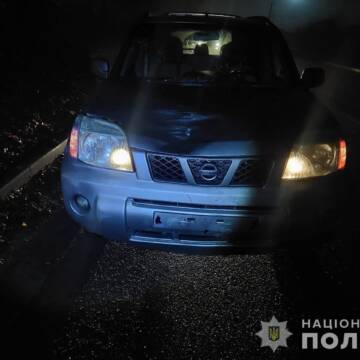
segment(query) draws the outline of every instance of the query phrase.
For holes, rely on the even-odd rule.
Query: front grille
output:
[[[186,178],[184,172],[182,168],[179,160],[177,157],[171,156],[159,155],[149,154],[148,157],[152,176],[153,180],[158,181],[167,182],[186,183]]]
[[[263,159],[242,159],[239,164],[230,184],[230,185],[245,186],[260,186],[264,185],[267,179],[270,170],[271,162],[267,161]]]
[[[216,186],[245,186],[260,187],[264,185],[268,178],[273,162],[268,159],[260,158],[243,158],[237,161],[234,159],[191,158],[184,158],[183,161],[186,161],[188,166],[180,161],[179,157],[173,155],[153,154],[147,154],[151,176],[154,181],[176,183],[205,185]],[[236,170],[231,166],[234,161],[239,162]]]
[[[194,180],[197,184],[206,185],[219,185],[223,182],[224,178],[227,173],[232,162],[231,160],[227,160],[219,159],[221,160],[199,159],[189,159],[188,164],[192,173]]]

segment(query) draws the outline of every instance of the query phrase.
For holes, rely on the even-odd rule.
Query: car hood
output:
[[[90,115],[108,119],[120,125],[126,133],[130,147],[148,151],[191,155],[224,156],[267,153],[281,151],[298,141],[311,141],[315,138],[330,138],[338,131],[335,122],[326,108],[316,100],[311,93],[300,89],[278,89],[266,87],[237,86],[229,84],[222,85],[176,84],[136,82],[114,82],[106,81],[90,99],[85,111]]]

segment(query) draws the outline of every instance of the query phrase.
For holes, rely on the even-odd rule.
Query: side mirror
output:
[[[301,77],[301,81],[304,86],[308,88],[312,88],[320,86],[325,82],[325,73],[324,69],[315,67],[311,67],[313,68],[306,68],[302,73]]]
[[[110,67],[109,62],[105,59],[92,59],[91,62],[91,71],[92,73],[96,78],[104,80],[108,78],[110,71]]]

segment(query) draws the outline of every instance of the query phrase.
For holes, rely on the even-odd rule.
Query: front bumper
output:
[[[113,240],[140,243],[184,246],[215,247],[271,245],[278,240],[278,234],[283,231],[293,233],[301,228],[305,232],[321,226],[330,227],[336,223],[331,217],[336,216],[344,187],[342,183],[344,177],[341,173],[321,178],[300,182],[288,182],[281,185],[270,182],[262,188],[240,187],[210,187],[153,182],[147,168],[145,154],[135,151],[133,154],[138,173],[128,173],[94,167],[73,159],[66,154],[62,167],[62,188],[65,206],[70,216],[87,230]],[[75,202],[76,195],[80,195],[89,200],[90,209],[84,212]]]

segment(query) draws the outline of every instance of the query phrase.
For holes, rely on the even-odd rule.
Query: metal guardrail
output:
[[[330,66],[344,70],[350,71],[355,73],[360,74],[360,68],[356,68],[343,65],[330,62],[326,62],[325,64]]]
[[[11,180],[3,186],[0,190],[0,199],[5,199],[9,193],[19,188],[28,182],[29,180],[46,166],[53,162],[58,156],[62,154],[65,148],[68,139],[66,139],[55,147],[28,166],[21,172]]]

